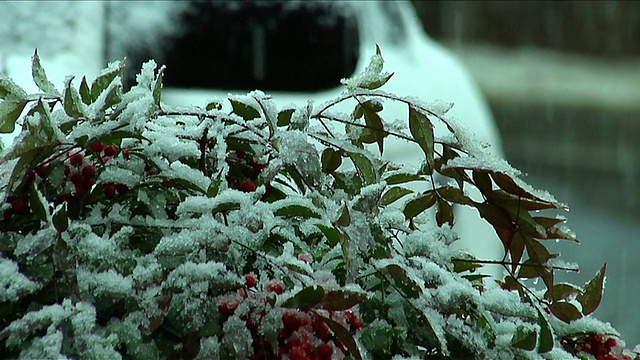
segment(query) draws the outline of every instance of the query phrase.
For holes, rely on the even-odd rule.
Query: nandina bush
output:
[[[556,213],[565,207],[547,194],[531,189],[507,163],[492,156],[459,122],[446,116],[449,106],[394,95],[377,90],[392,77],[383,71],[379,49],[364,73],[344,81],[346,92],[326,104],[278,108],[270,97],[258,91],[188,108],[173,108],[161,102],[163,69],[148,61],[130,91],[122,90],[122,63],[111,64],[90,86],[84,77],[76,89],[70,76],[61,93],[47,79],[36,52],[33,58],[33,79],[43,93],[28,94],[6,77],[0,77],[0,131],[12,132],[17,121],[23,130],[1,159],[2,213],[0,243],[0,354],[6,358],[158,359],[382,359],[395,358],[438,359],[633,359],[638,354],[628,351],[616,330],[590,316],[601,302],[605,267],[583,286],[554,282],[554,271],[575,269],[545,248],[547,240],[577,241]],[[454,206],[470,206],[492,225],[507,254],[502,261],[488,261],[449,247],[456,239]],[[382,160],[385,142],[395,136],[425,155],[418,168]],[[407,109],[403,123],[384,121],[386,109],[395,105]],[[483,263],[503,264],[505,276],[498,279],[483,274]],[[336,111],[351,105],[350,115]],[[543,279],[536,288],[528,279]]]

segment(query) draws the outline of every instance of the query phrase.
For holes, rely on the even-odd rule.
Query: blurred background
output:
[[[511,164],[529,175],[524,179],[535,187],[548,190],[560,201],[569,204],[568,224],[582,242],[579,246],[566,243],[553,244],[553,249],[561,252],[565,260],[579,262],[581,274],[558,274],[560,279],[575,282],[589,279],[607,262],[607,281],[602,306],[594,313],[597,317],[610,322],[621,332],[631,346],[640,343],[640,24],[640,1],[413,1],[426,32],[458,55],[479,84],[489,103],[500,131],[506,156]]]

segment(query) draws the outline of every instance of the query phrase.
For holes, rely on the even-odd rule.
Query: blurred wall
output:
[[[457,52],[475,74],[489,101],[502,135],[507,157],[515,166],[531,174],[539,174],[573,184],[592,205],[640,214],[640,78],[640,1],[417,1],[413,2],[427,32]]]

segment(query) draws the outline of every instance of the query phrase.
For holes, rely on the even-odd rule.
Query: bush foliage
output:
[[[554,281],[554,271],[576,269],[546,249],[548,240],[577,241],[554,211],[565,207],[548,194],[531,189],[505,161],[494,157],[456,120],[445,116],[450,106],[386,93],[380,89],[393,75],[383,72],[379,48],[365,72],[345,81],[346,91],[331,102],[278,108],[270,97],[258,91],[188,108],[170,107],[161,101],[163,70],[152,61],[145,63],[134,87],[125,92],[121,83],[123,63],[113,63],[90,84],[83,77],[78,88],[69,76],[61,93],[47,79],[36,52],[33,58],[33,78],[42,93],[28,94],[6,77],[0,76],[0,132],[13,132],[16,122],[23,127],[16,143],[4,153],[0,167],[3,218],[0,222],[0,354],[15,358],[326,359],[335,358],[506,359],[565,358],[630,359],[636,355],[626,350],[614,329],[589,316],[599,305],[603,290],[605,266],[584,287]],[[456,239],[454,206],[471,206],[493,227],[507,254],[502,261],[487,261],[450,247]],[[425,156],[417,168],[391,162],[380,157],[389,137],[401,138]],[[403,124],[385,122],[385,110],[395,104],[407,109]],[[499,280],[482,274],[484,263],[503,264],[505,276]],[[337,111],[346,104],[353,110],[348,114]],[[541,286],[533,286],[527,279],[542,279]]]

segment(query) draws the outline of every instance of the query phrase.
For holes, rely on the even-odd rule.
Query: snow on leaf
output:
[[[40,289],[41,285],[31,280],[21,273],[19,271],[18,264],[13,261],[8,259],[0,258],[0,288],[3,290],[0,293],[0,302],[15,302],[24,296],[32,293]]]
[[[41,65],[39,56],[36,49],[32,58],[32,76],[34,81],[38,88],[47,94],[55,96],[60,96],[60,94],[52,83],[48,79],[44,70]]]

